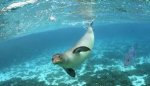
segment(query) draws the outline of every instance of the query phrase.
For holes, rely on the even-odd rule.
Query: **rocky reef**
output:
[[[100,71],[95,74],[90,73],[90,72],[82,76],[81,79],[82,80],[86,82],[86,85],[84,86],[117,86],[115,85],[122,86],[132,86],[132,84],[130,80],[124,72],[111,70],[112,71],[108,70],[102,70],[104,71]],[[94,76],[89,76],[89,75],[93,75]]]
[[[48,86],[43,82],[45,81],[38,81],[38,79],[34,78],[35,79],[30,79],[24,80],[20,78],[13,78],[11,79],[6,81],[0,82],[0,86]]]

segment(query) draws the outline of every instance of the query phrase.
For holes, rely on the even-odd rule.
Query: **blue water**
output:
[[[38,0],[37,2],[20,7],[14,10],[7,11],[0,14],[0,86],[150,86],[150,20],[150,1],[132,0],[134,1],[126,0],[127,1],[115,0],[116,1],[109,0],[93,1],[93,3],[87,3],[83,0],[72,0],[68,1],[62,0]],[[91,54],[89,58],[84,61],[80,66],[76,68],[76,78],[71,77],[59,66],[53,64],[51,60],[53,55],[59,52],[63,52],[73,47],[86,31],[86,22],[92,19],[90,18],[94,18],[93,28],[95,37],[95,42],[94,47]],[[126,66],[124,65],[125,57],[129,49],[134,45],[136,45],[135,49],[136,53],[135,59],[130,65]],[[2,0],[0,3],[0,10],[8,6],[13,3],[19,2],[19,0]],[[51,21],[49,18],[51,15],[55,17],[57,21]],[[95,9],[90,10],[90,8],[85,9],[85,8],[91,6]],[[87,11],[84,10],[89,10],[93,12],[91,13]],[[24,2],[24,0],[20,2]],[[87,14],[89,13],[87,18]]]

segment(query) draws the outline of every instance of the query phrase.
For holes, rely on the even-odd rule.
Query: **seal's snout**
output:
[[[52,62],[53,64],[57,63],[58,59],[58,57],[52,57]]]
[[[55,54],[52,58],[52,63],[55,64],[59,63],[63,60],[60,58],[62,58],[60,54]]]

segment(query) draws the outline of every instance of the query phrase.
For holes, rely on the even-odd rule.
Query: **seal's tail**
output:
[[[91,27],[92,28],[94,20],[94,19],[86,23],[86,29],[87,29]]]
[[[92,27],[93,25],[94,20],[92,20],[89,25],[90,26]]]
[[[94,19],[90,22],[89,22],[88,26],[92,27],[93,25]]]
[[[88,22],[87,28],[87,32],[93,32],[93,24],[94,20],[90,21],[92,22]]]

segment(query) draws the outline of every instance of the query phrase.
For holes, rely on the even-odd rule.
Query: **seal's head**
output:
[[[63,62],[63,55],[58,53],[58,54],[53,55],[52,60],[53,64],[59,64]]]

